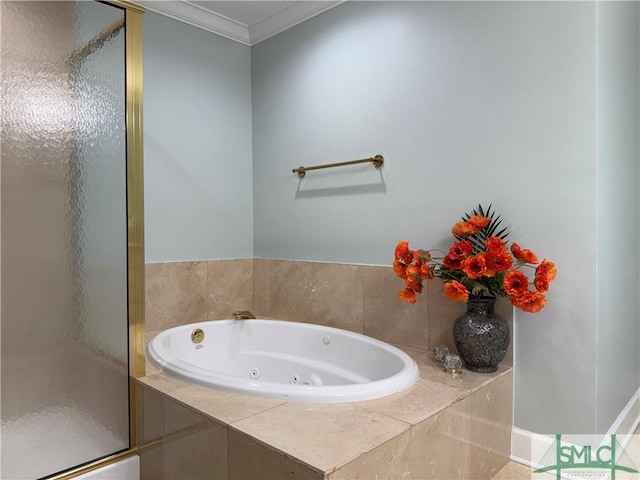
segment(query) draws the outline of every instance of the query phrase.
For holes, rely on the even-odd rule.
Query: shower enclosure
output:
[[[121,2],[114,4],[91,1],[1,1],[0,6],[1,40],[2,135],[0,172],[1,248],[1,451],[0,478],[15,479],[51,477],[135,451],[134,404],[131,378],[140,374],[142,306],[142,232],[140,118],[140,11]]]

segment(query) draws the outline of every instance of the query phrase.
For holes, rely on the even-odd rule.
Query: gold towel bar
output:
[[[384,159],[382,155],[376,155],[375,157],[357,160],[327,164],[309,167],[304,167],[302,166],[298,168],[292,169],[292,173],[297,173],[300,178],[304,177],[307,171],[328,168],[338,167],[357,164],[369,162],[372,163],[378,169],[382,167],[384,163]]]

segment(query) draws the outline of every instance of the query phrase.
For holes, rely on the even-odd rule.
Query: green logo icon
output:
[[[563,473],[572,478],[597,478],[609,474],[606,478],[615,480],[617,471],[634,474],[639,472],[631,459],[617,439],[615,434],[611,434],[609,443],[601,443],[597,446],[587,445],[562,444],[562,434],[556,434],[554,442],[548,449],[538,464],[542,466],[533,473],[556,472],[556,479],[561,480]]]

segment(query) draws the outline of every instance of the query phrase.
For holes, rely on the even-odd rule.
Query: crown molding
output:
[[[134,3],[144,6],[148,10],[174,19],[233,40],[246,45],[251,45],[248,27],[240,22],[237,22],[224,16],[210,11],[188,1],[167,1],[145,0],[138,0]]]
[[[249,26],[201,7],[186,0],[179,1],[136,0],[135,3],[144,7],[148,10],[166,16],[249,46],[254,45],[283,31],[307,20],[342,3],[347,0],[333,1],[299,1]]]
[[[299,1],[279,11],[273,15],[269,16],[250,26],[249,31],[250,44],[254,45],[305,21],[345,2],[345,0],[339,1]]]

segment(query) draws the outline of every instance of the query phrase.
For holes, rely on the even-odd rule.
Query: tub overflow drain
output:
[[[257,368],[253,368],[250,373],[250,377],[253,379],[258,379],[260,376],[260,370]]]
[[[204,333],[202,329],[194,329],[191,334],[191,338],[192,342],[197,344],[198,343],[202,342],[204,338]]]
[[[290,383],[293,384],[298,384],[300,381],[300,379],[298,375],[293,375],[290,379]]]
[[[325,345],[329,345],[331,342],[331,337],[328,335],[324,335],[323,338],[323,342]]]

